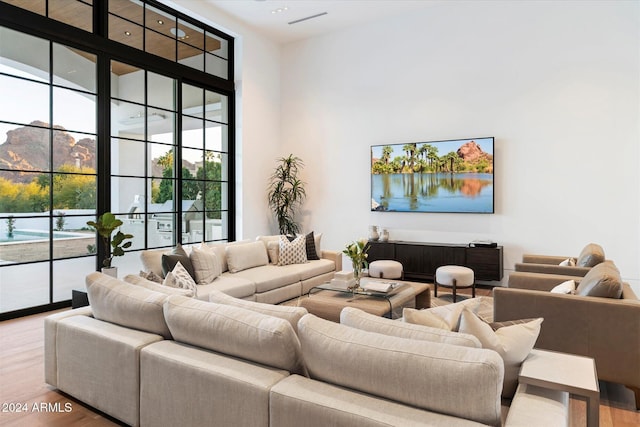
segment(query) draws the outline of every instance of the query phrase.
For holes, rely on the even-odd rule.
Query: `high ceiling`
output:
[[[346,28],[350,26],[382,19],[389,16],[406,13],[436,4],[445,0],[287,0],[205,0],[213,5],[254,28],[278,43],[284,44],[328,33]],[[316,17],[291,24],[290,22],[316,16]]]

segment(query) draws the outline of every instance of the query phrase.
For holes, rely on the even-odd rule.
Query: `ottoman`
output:
[[[372,262],[369,264],[368,273],[370,277],[388,279],[403,279],[403,267],[401,263],[393,260],[378,260]]]
[[[475,298],[475,287],[474,274],[473,270],[467,267],[454,265],[447,265],[436,268],[436,271],[434,283],[434,297],[437,297],[438,285],[452,288],[453,294],[453,302],[456,303],[456,296],[457,288],[465,288],[472,287],[472,297]]]

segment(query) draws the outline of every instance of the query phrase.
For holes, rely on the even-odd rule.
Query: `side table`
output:
[[[551,389],[565,391],[575,395],[586,397],[587,409],[587,427],[599,427],[599,401],[600,393],[595,363],[594,359],[587,357],[551,351],[534,349],[522,364],[518,382]]]

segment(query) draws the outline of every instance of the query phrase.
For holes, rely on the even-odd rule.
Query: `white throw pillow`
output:
[[[472,298],[452,304],[420,310],[409,308],[403,308],[403,320],[408,323],[417,324],[452,331],[458,331],[460,323],[460,317],[463,310],[466,307],[474,313],[476,313],[480,305],[480,299],[476,298]]]
[[[269,259],[271,264],[277,265],[279,260],[279,241],[269,241],[267,244],[267,248]]]
[[[568,280],[554,287],[550,292],[553,293],[568,294],[572,294],[575,292],[576,286],[575,281],[573,280]]]
[[[278,265],[281,266],[295,264],[307,263],[306,250],[306,241],[305,236],[298,236],[292,241],[290,243],[286,236],[280,236],[279,245],[279,254]]]
[[[189,273],[182,264],[178,261],[175,266],[173,270],[166,275],[163,285],[176,288],[186,289],[192,291],[194,299],[197,295],[197,286],[195,282]]]
[[[460,332],[471,334],[478,338],[483,348],[495,350],[503,358],[505,369],[504,382],[502,396],[508,398],[513,397],[518,383],[518,377],[520,366],[533,348],[538,337],[543,319],[539,318],[529,322],[500,328],[493,332],[491,326],[480,319],[473,313],[466,308],[461,315]]]
[[[225,249],[228,267],[228,270],[232,273],[234,273],[251,268],[260,266],[267,265],[269,261],[266,247],[260,240],[248,243],[228,245]]]
[[[203,243],[197,247],[193,247],[190,256],[191,261],[194,269],[195,277],[197,284],[202,285],[210,284],[212,282],[221,274],[221,264],[216,254],[216,250]]]
[[[559,265],[562,266],[576,266],[576,260],[573,258],[568,258],[560,263]]]

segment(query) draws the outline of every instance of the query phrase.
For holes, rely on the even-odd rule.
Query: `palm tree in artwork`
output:
[[[408,161],[410,171],[413,172],[414,170],[416,147],[417,143],[412,143],[408,144],[403,145],[403,151],[407,151],[407,163]]]
[[[382,159],[386,166],[387,164],[388,166],[390,159],[390,157],[393,151],[393,149],[392,147],[387,145],[388,146],[384,146],[382,150]]]
[[[454,166],[458,158],[458,155],[454,152],[450,152],[445,156],[445,160],[449,165],[449,171],[453,173],[454,172]]]

